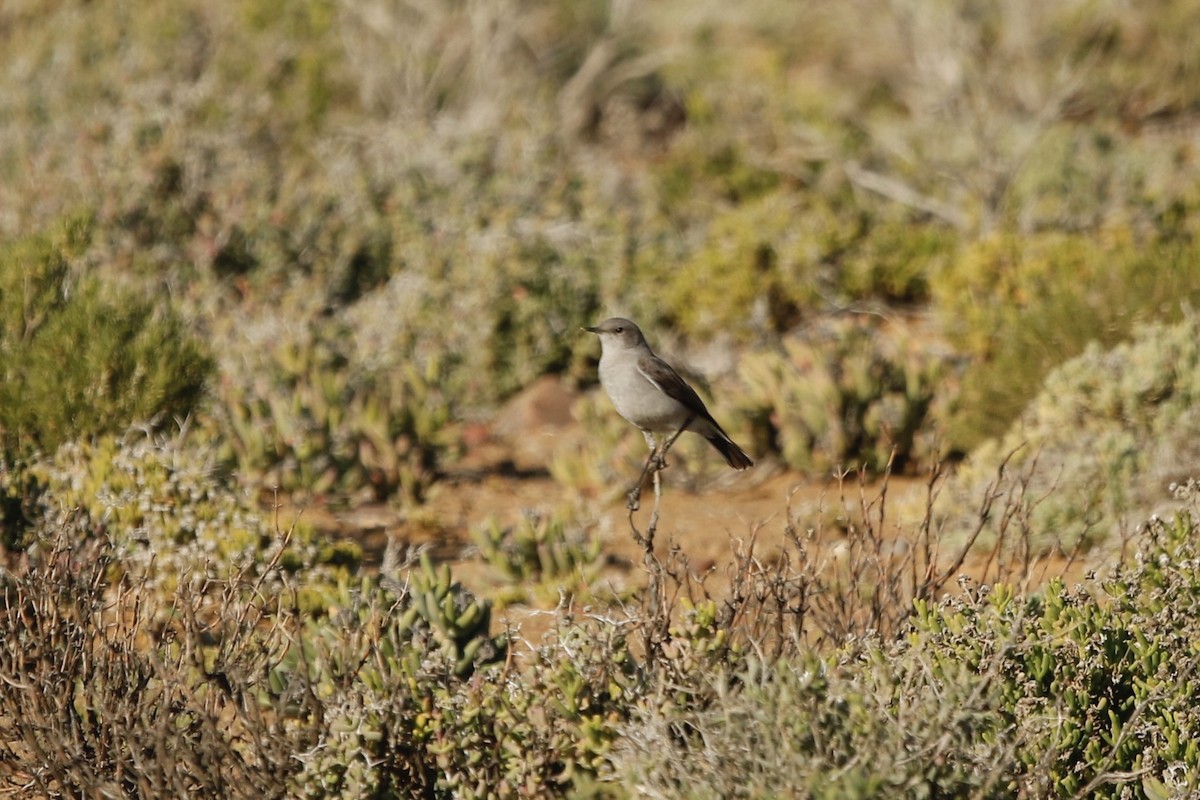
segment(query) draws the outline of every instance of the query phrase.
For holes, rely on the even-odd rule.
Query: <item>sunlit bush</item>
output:
[[[1079,544],[1111,543],[1147,515],[1170,505],[1169,484],[1186,480],[1198,457],[1196,443],[1200,434],[1200,319],[1191,311],[1176,325],[1146,325],[1135,327],[1133,340],[1107,351],[1093,343],[1080,355],[1050,373],[1043,388],[1003,437],[989,441],[974,451],[941,498],[938,511],[957,529],[974,513],[982,487],[992,481],[1003,463],[1008,477],[999,488],[1022,497],[1024,519],[1039,547],[1072,549]],[[1012,520],[997,517],[989,522],[988,530],[994,532]]]
[[[611,760],[615,776],[650,797],[705,797],[802,795],[815,797],[947,795],[984,798],[1030,796],[1162,799],[1195,791],[1200,719],[1194,705],[1196,571],[1197,523],[1184,515],[1173,522],[1150,522],[1137,562],[1074,589],[1054,580],[1042,594],[1022,595],[1009,585],[966,586],[965,596],[935,604],[919,601],[911,629],[897,640],[857,639],[825,657],[812,656],[738,668],[728,664],[689,679],[712,699],[706,704],[641,706],[622,731]]]
[[[1106,227],[1094,233],[1048,232],[1035,235],[1002,234],[971,244],[948,268],[938,272],[933,283],[934,301],[950,339],[974,362],[964,377],[962,398],[948,425],[949,445],[968,450],[989,437],[1000,435],[1034,397],[1050,370],[1084,351],[1091,341],[1109,347],[1128,337],[1138,322],[1177,319],[1184,304],[1200,302],[1200,274],[1193,268],[1199,254],[1192,231],[1166,219],[1162,225],[1145,234],[1124,226]]]
[[[186,417],[198,404],[212,369],[212,359],[170,307],[156,307],[133,292],[104,286],[73,263],[85,251],[96,228],[87,217],[62,222],[51,231],[14,242],[0,250],[0,444],[17,452],[52,451],[64,441],[123,430],[132,423],[151,423]]]

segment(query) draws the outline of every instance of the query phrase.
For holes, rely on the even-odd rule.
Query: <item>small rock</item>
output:
[[[545,428],[560,428],[568,426],[574,422],[572,407],[576,396],[564,386],[560,377],[549,375],[540,378],[508,401],[495,417],[492,426],[492,434],[511,439],[516,439]]]

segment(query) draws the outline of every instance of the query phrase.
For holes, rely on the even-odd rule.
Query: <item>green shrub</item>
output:
[[[69,442],[52,455],[21,464],[21,470],[0,476],[0,488],[20,480],[32,483],[35,490],[22,508],[25,526],[9,545],[27,547],[50,535],[64,515],[78,518],[87,539],[102,539],[119,551],[121,567],[136,574],[143,590],[170,593],[184,578],[222,580],[258,578],[279,564],[291,575],[305,578],[299,602],[304,613],[325,613],[331,588],[361,566],[363,548],[356,542],[325,537],[302,517],[282,532],[256,502],[257,494],[220,470],[215,446],[201,441],[194,431],[167,438],[134,431],[119,439],[108,435],[90,443]]]
[[[671,151],[668,158],[654,171],[662,205],[668,210],[685,209],[698,193],[732,203],[753,206],[756,199],[774,194],[782,179],[779,172],[747,162],[747,155],[742,149],[731,143],[715,143],[698,137],[693,137]]]
[[[1198,655],[1194,646],[1200,581],[1196,571],[1198,530],[1196,520],[1184,515],[1172,522],[1150,521],[1136,562],[1072,590],[1056,579],[1040,594],[1021,595],[1008,585],[976,587],[966,581],[964,595],[935,604],[918,601],[910,630],[892,642],[872,636],[851,640],[825,656],[809,653],[778,661],[725,662],[675,676],[672,687],[690,687],[689,703],[639,704],[610,757],[613,778],[651,797],[1019,797],[1165,798],[1195,791],[1200,715],[1194,706]]]
[[[623,731],[613,757],[615,775],[621,783],[638,786],[642,797],[747,798],[782,796],[824,798],[931,797],[1003,798],[1013,796],[1007,785],[1014,773],[1002,721],[989,713],[989,676],[972,673],[966,665],[948,665],[944,682],[933,684],[924,672],[928,664],[917,651],[872,644],[825,660],[814,655],[772,665],[753,662],[743,670],[717,669],[706,677],[693,673],[689,679],[708,688],[715,701],[707,704],[644,706]]]
[[[748,310],[763,305],[763,330],[774,333],[788,330],[798,322],[805,310],[817,306],[823,286],[828,286],[828,259],[858,233],[852,221],[849,225],[827,206],[806,207],[787,193],[774,192],[736,206],[711,220],[704,247],[697,249],[683,263],[672,266],[665,294],[660,290],[667,311],[686,332],[711,335],[716,329],[743,335],[748,332]]]
[[[906,306],[924,304],[929,301],[931,278],[942,270],[959,248],[961,237],[947,228],[905,217],[900,219],[884,218],[874,220],[861,238],[842,255],[838,283],[843,294],[853,301],[879,301]]]
[[[572,362],[573,354],[588,344],[587,338],[576,335],[580,326],[600,315],[600,263],[591,253],[577,253],[540,236],[519,243],[512,258],[497,259],[491,300],[479,308],[480,314],[473,322],[485,336],[479,343],[487,360],[484,365],[491,380],[491,390],[503,398],[547,372],[563,372]]]
[[[657,282],[653,289],[660,301],[658,312],[675,321],[687,334],[706,340],[719,330],[738,339],[788,332],[815,315],[853,302],[910,304],[928,299],[928,276],[945,262],[959,241],[956,234],[902,215],[884,214],[839,193],[829,197],[776,189],[708,214],[701,246],[688,249],[666,264],[652,263],[663,256],[647,252],[643,259],[644,285]]]
[[[511,588],[505,594],[506,602],[526,601],[531,592],[538,600],[556,602],[595,581],[599,576],[602,564],[599,558],[603,543],[579,523],[560,515],[541,516],[527,513],[516,525],[503,526],[494,518],[472,530],[472,537],[481,558],[499,574]]]
[[[0,407],[0,432],[7,447],[27,452],[33,449],[52,451],[62,442],[126,429],[129,424],[187,417],[199,400],[213,363],[176,315],[127,292],[107,291],[93,279],[77,276],[71,262],[87,247],[92,228],[86,219],[67,222],[59,231],[13,242],[0,252]]]
[[[403,604],[389,608],[365,593],[350,615],[343,615],[343,630],[328,625],[313,631],[315,679],[324,699],[328,733],[319,746],[299,756],[304,768],[298,780],[301,796],[319,798],[409,797],[418,792],[427,797],[486,797],[559,796],[597,773],[616,731],[616,718],[609,709],[628,699],[622,686],[630,685],[631,662],[620,641],[592,638],[581,631],[565,630],[554,640],[532,653],[526,665],[510,677],[499,667],[480,668],[468,681],[454,673],[453,664],[423,643],[419,628],[404,629]]]
[[[1197,522],[1185,514],[1170,522],[1150,520],[1135,564],[1120,566],[1102,581],[1071,589],[1056,579],[1041,597],[1020,598],[1007,586],[965,604],[950,603],[939,610],[921,608],[912,642],[931,653],[938,681],[960,681],[959,664],[990,667],[999,689],[998,718],[1013,726],[1021,776],[1015,784],[1028,794],[1063,797],[1160,797],[1197,788],[1195,776],[1200,757],[1200,716],[1195,707],[1197,655],[1192,645],[1200,586],[1194,566],[1197,556]]]
[[[1006,231],[966,247],[959,259],[936,276],[932,292],[952,343],[974,361],[964,375],[961,398],[948,422],[948,446],[966,451],[1004,432],[1042,387],[1043,380],[1052,369],[1080,353],[1093,341],[1109,347],[1127,338],[1137,322],[1177,319],[1181,303],[1200,301],[1200,275],[1193,267],[1200,254],[1193,234],[1167,227],[1145,236],[1116,225],[1088,233],[1048,232],[1030,236]]]
[[[410,569],[374,578],[330,572],[318,607],[305,601],[312,573],[297,581],[280,547],[266,547],[267,558],[222,572],[219,548],[176,546],[157,532],[196,516],[213,518],[212,533],[231,524],[218,488],[160,442],[151,452],[128,445],[112,453],[111,469],[142,492],[114,480],[99,490],[85,471],[64,482],[52,475],[53,493],[83,513],[41,517],[38,543],[0,579],[0,782],[40,791],[161,797],[163,786],[186,785],[194,796],[336,798],[590,796],[623,797],[897,796],[1162,798],[1196,789],[1200,713],[1195,710],[1200,529],[1192,515],[1145,525],[1136,559],[1072,590],[1055,580],[1040,595],[964,582],[961,595],[900,607],[912,593],[832,596],[846,578],[857,586],[906,569],[908,549],[878,549],[847,576],[830,579],[815,536],[787,528],[794,549],[763,558],[746,542],[719,601],[687,574],[681,553],[647,565],[674,581],[657,611],[565,606],[539,644],[492,632],[491,606],[426,556]],[[860,617],[854,635],[814,649],[805,632],[821,605],[847,619],[878,604],[893,621]],[[1179,499],[1195,514],[1200,490],[1193,480],[1179,489]],[[176,582],[155,581],[160,557],[180,567]],[[637,631],[658,637],[649,656],[626,640]],[[858,530],[853,538],[866,548],[886,546],[877,531]],[[864,497],[861,514],[884,520],[882,502]],[[96,503],[108,507],[106,536],[96,536]],[[33,756],[44,768],[31,777],[26,765]]]

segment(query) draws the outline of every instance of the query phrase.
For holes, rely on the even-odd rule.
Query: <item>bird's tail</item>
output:
[[[753,466],[754,462],[743,450],[718,428],[718,432],[705,438],[720,452],[730,467],[739,470],[743,470]]]

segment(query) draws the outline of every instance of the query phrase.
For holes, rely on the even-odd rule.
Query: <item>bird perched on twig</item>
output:
[[[624,318],[611,318],[594,327],[583,328],[598,335],[602,346],[599,368],[600,381],[620,415],[642,430],[653,457],[658,450],[654,433],[676,434],[685,428],[704,437],[720,452],[730,467],[740,470],[753,466],[753,461],[725,432],[711,415],[696,392],[670,365],[654,354],[637,325]]]

